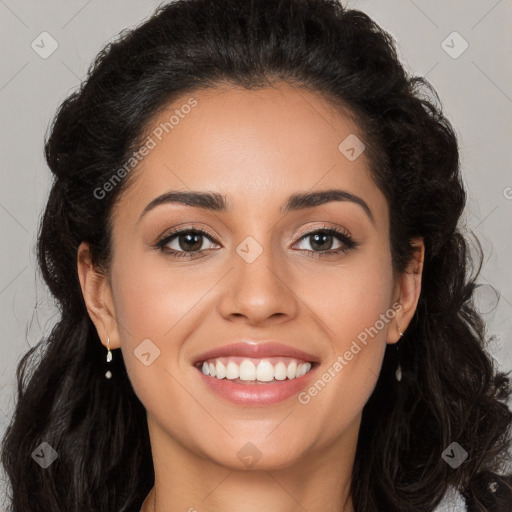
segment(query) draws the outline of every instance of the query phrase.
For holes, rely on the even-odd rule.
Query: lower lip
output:
[[[205,375],[199,368],[198,371],[201,378],[208,388],[222,398],[238,405],[259,406],[273,405],[288,399],[293,396],[298,394],[309,382],[316,370],[317,365],[314,365],[307,373],[302,376],[295,379],[286,379],[282,381],[274,381],[267,383],[263,383],[255,381],[250,381],[247,383],[238,383],[228,379],[219,379]]]

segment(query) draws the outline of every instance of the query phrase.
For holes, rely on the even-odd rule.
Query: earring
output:
[[[398,382],[400,382],[402,378],[402,371],[400,361],[398,345],[398,341],[396,345],[398,363],[397,368],[395,372],[395,377]],[[399,331],[400,337],[402,337],[404,333],[402,332],[401,331],[397,320],[398,333]]]
[[[108,336],[107,343],[107,352],[106,359],[107,363],[110,363],[112,360],[112,353],[110,349],[110,339]],[[112,374],[110,370],[105,373],[105,377],[109,380],[112,376]]]

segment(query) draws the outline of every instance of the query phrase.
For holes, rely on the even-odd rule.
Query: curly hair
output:
[[[347,8],[334,0],[177,0],[159,7],[154,14],[134,29],[124,31],[100,51],[79,88],[62,103],[45,138],[45,156],[54,179],[38,232],[38,264],[61,315],[50,334],[24,355],[17,369],[18,402],[2,443],[2,462],[10,482],[13,512],[106,511],[137,512],[155,480],[145,410],[134,392],[121,357],[113,361],[116,379],[105,380],[104,351],[85,305],[77,273],[77,250],[82,240],[90,243],[94,266],[108,271],[112,256],[111,209],[128,183],[128,176],[100,201],[94,193],[138,148],[150,120],[172,101],[186,93],[226,83],[250,88],[269,87],[281,81],[324,95],[333,105],[343,106],[357,122],[365,137],[373,179],[388,200],[393,270],[403,272],[413,256],[413,237],[424,238],[425,254],[421,292],[415,316],[399,344],[403,378],[399,384],[393,377],[398,355],[394,346],[387,346],[382,369],[374,392],[364,407],[351,483],[351,494],[356,512],[432,512],[451,488],[463,495],[468,511],[511,511],[512,479],[509,473],[512,415],[507,403],[512,389],[508,374],[499,371],[488,352],[486,326],[473,297],[482,260],[475,266],[460,220],[467,198],[461,178],[457,137],[442,110],[438,95],[425,78],[408,75],[400,63],[393,38],[363,12]],[[58,451],[59,461],[41,472],[30,457],[34,450],[44,440]],[[455,440],[469,453],[466,461],[454,470],[442,458],[443,451]]]

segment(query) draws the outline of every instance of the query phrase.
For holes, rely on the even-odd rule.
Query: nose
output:
[[[240,321],[250,325],[260,325],[267,322],[278,323],[286,322],[296,317],[298,309],[298,298],[294,292],[290,269],[286,264],[283,257],[275,253],[266,245],[261,253],[254,261],[246,260],[236,252],[233,253],[233,267],[223,285],[224,289],[218,305],[220,314],[229,321]]]

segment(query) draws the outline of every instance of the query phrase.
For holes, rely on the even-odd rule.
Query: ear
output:
[[[79,247],[77,253],[77,269],[83,297],[90,317],[95,326],[102,344],[106,347],[107,343],[107,337],[110,337],[110,349],[119,348],[120,344],[119,334],[111,288],[107,274],[94,267],[92,261],[90,247],[87,242],[82,242]]]
[[[425,247],[423,237],[413,239],[412,243],[415,248],[412,259],[407,268],[398,278],[395,287],[393,304],[400,304],[401,308],[396,310],[395,319],[389,331],[387,343],[392,344],[396,343],[401,338],[398,328],[404,334],[415,313],[421,290],[421,283],[423,268]]]

